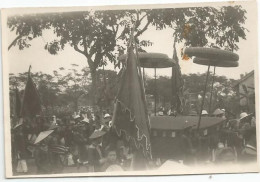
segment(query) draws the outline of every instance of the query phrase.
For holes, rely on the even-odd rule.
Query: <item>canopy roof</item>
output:
[[[238,61],[223,60],[219,59],[211,59],[203,58],[195,57],[193,60],[194,63],[202,65],[207,65],[219,67],[238,67],[239,65]]]
[[[199,116],[179,116],[175,117],[171,116],[152,116],[154,117],[150,117],[151,128],[153,129],[172,130],[182,130],[190,126],[191,126],[196,129],[199,118]],[[225,121],[221,118],[217,117],[202,117],[201,120],[200,128],[202,129],[206,128],[219,124],[223,121]]]
[[[234,53],[230,51],[223,50],[216,48],[198,47],[187,47],[189,48],[185,48],[184,53],[190,57],[194,56],[197,57],[209,59],[216,59],[223,60],[238,61],[239,59],[239,58],[238,54]]]
[[[172,67],[176,64],[175,60],[169,58],[166,54],[158,53],[148,53],[140,52],[139,51],[138,56],[140,62],[140,66],[146,68],[165,68]],[[124,54],[119,57],[120,62],[126,59],[126,54]]]

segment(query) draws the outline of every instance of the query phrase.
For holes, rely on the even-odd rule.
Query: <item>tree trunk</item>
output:
[[[97,84],[97,80],[96,69],[92,69],[94,70],[91,70],[92,84],[92,94],[93,94],[91,98],[92,98],[92,104],[94,107],[97,103],[96,102],[96,98]]]
[[[87,60],[89,67],[91,75],[92,81],[91,96],[90,94],[91,98],[92,106],[95,106],[97,103],[96,99],[97,95],[96,97],[97,85],[97,66],[93,63],[96,62],[92,60],[91,57],[91,56],[85,54],[85,56],[87,59]]]

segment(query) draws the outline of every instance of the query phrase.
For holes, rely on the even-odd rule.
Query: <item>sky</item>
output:
[[[55,38],[52,31],[45,31],[42,36],[31,41],[31,46],[21,51],[16,47],[12,47],[8,52],[9,72],[15,74],[27,71],[30,64],[32,67],[32,72],[36,72],[40,71],[51,74],[52,72],[60,67],[69,68],[71,64],[77,64],[81,68],[88,66],[86,59],[83,55],[77,52],[69,46],[66,46],[64,50],[57,55],[51,55],[44,49],[44,45]],[[247,12],[247,18],[245,27],[250,31],[246,33],[248,39],[244,40],[240,39],[240,42],[238,43],[239,49],[236,53],[239,55],[239,67],[233,68],[216,68],[216,74],[220,76],[224,75],[229,78],[239,79],[241,74],[249,73],[251,71],[257,66],[257,39],[256,15],[256,11],[254,11],[254,7],[249,3],[249,5],[243,3],[243,7]],[[161,30],[157,30],[153,27],[149,27],[140,38],[142,40],[149,40],[154,43],[152,46],[144,48],[148,52],[154,52],[167,54],[171,58],[173,54],[173,40],[172,36],[173,30],[169,29]],[[208,70],[206,66],[198,65],[193,63],[192,60],[188,61],[180,60],[181,70],[183,74],[198,73],[204,73]],[[171,71],[170,67],[165,69],[157,69],[157,75],[166,76],[171,76]],[[8,35],[8,46],[15,37],[14,32],[7,31]],[[154,76],[154,69],[145,69],[145,73],[150,77]],[[177,52],[180,59],[180,52],[183,47],[181,44],[177,44]],[[113,64],[108,64],[104,69],[114,69]],[[210,70],[213,71],[213,66]]]

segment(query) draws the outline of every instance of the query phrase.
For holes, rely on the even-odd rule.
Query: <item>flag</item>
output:
[[[117,97],[116,98],[114,112],[112,122],[112,126],[116,131],[119,136],[123,131],[125,134],[127,139],[133,141],[138,152],[143,154],[144,158],[148,159],[151,158],[150,128],[150,123],[146,106],[145,99],[144,89],[143,84],[140,73],[138,70],[137,58],[133,51],[133,47],[131,45],[128,49],[127,59],[125,67],[123,68]]]
[[[21,107],[21,102],[19,92],[19,91],[16,87],[15,92],[15,114],[18,119],[20,117]]]
[[[173,58],[176,62],[176,65],[172,67],[172,94],[173,98],[172,100],[172,104],[177,111],[177,112],[181,113],[183,110],[183,104],[184,99],[183,95],[184,83],[181,72],[181,69],[179,64],[179,60],[177,54],[175,42],[174,43],[174,51]]]
[[[29,71],[26,85],[24,93],[22,106],[21,111],[21,117],[29,117],[31,118],[36,116],[36,115],[41,113],[41,103],[39,94],[36,88],[35,84],[32,79],[30,72],[30,68]]]

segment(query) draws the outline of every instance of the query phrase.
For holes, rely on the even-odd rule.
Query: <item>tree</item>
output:
[[[164,9],[163,11],[159,9],[153,11],[154,15],[153,25],[154,25],[159,29],[164,29],[168,27],[173,28],[173,37],[177,37],[176,41],[179,43],[183,42],[185,46],[196,46],[221,47],[233,51],[239,48],[237,44],[241,38],[246,40],[246,36],[245,32],[248,30],[244,26],[246,18],[246,11],[240,6],[224,6],[219,8],[209,7],[180,8],[172,9]]]
[[[31,73],[31,76],[36,86],[40,96],[41,102],[41,103],[44,107],[44,110],[45,108],[48,115],[50,111],[50,106],[53,109],[56,104],[57,100],[57,97],[60,91],[58,84],[54,79],[53,75],[43,73],[41,72],[37,72],[35,73]],[[10,91],[15,89],[17,88],[21,91],[19,95],[23,95],[24,93],[25,86],[27,79],[28,72],[24,72],[26,73],[19,73],[18,75],[10,74],[9,75],[9,79]]]
[[[78,65],[74,64],[72,64],[72,69],[65,70],[63,67],[59,68],[59,71],[53,71],[54,74],[61,91],[61,93],[65,94],[68,101],[72,101],[74,104],[74,108],[76,112],[78,110],[78,106],[79,98],[84,95],[88,93],[90,89],[89,88],[90,83],[89,82],[89,70],[88,68],[84,68],[80,71],[77,70]]]
[[[63,13],[59,13],[40,15],[14,16],[8,18],[8,25],[11,31],[16,31],[17,37],[10,45],[9,50],[13,45],[18,45],[20,50],[30,46],[29,41],[36,37],[42,36],[42,29],[52,29],[57,37],[58,38],[46,44],[45,49],[51,54],[57,54],[59,51],[64,49],[65,45],[69,45],[74,48],[74,50],[85,56],[90,70],[92,79],[93,93],[95,93],[96,87],[96,71],[99,66],[105,65],[107,60],[116,64],[117,62],[117,53],[122,53],[125,49],[122,45],[118,44],[118,40],[126,44],[128,39],[127,35],[129,34],[131,28],[129,25],[133,20],[134,13],[136,15],[135,24],[135,28],[136,32],[135,36],[140,45],[148,46],[150,42],[139,42],[137,38],[139,36],[145,31],[150,23],[150,20],[141,29],[141,21],[143,21],[146,16],[145,11],[140,12],[135,10],[118,10],[114,11],[92,11]],[[144,13],[141,17],[139,16]]]
[[[95,11],[73,12],[65,13],[37,14],[22,16],[14,16],[8,18],[8,25],[11,31],[16,31],[17,38],[10,44],[9,49],[13,46],[18,45],[20,50],[31,45],[29,43],[33,38],[41,36],[44,29],[52,29],[57,38],[45,45],[45,49],[50,53],[55,55],[58,51],[63,50],[66,45],[73,47],[75,51],[85,56],[91,73],[93,93],[96,93],[96,71],[100,66],[105,65],[108,60],[118,66],[120,65],[117,60],[117,55],[123,53],[129,38],[130,28],[130,24],[135,24],[134,34],[135,40],[138,45],[138,49],[153,44],[148,40],[140,42],[139,37],[152,25],[158,29],[173,28],[173,35],[176,39],[177,43],[183,43],[187,46],[213,46],[224,47],[229,50],[238,50],[237,42],[241,39],[245,39],[246,37],[244,25],[246,17],[245,18],[246,11],[240,6],[228,6],[219,8],[207,7],[183,8],[152,9],[132,10],[117,10]],[[94,95],[94,101],[96,100]]]
[[[96,92],[97,98],[97,105],[102,109],[100,110],[107,109],[112,110],[113,106],[113,103],[117,93],[119,78],[116,72],[111,70],[110,70],[101,69],[97,70],[97,94]]]

